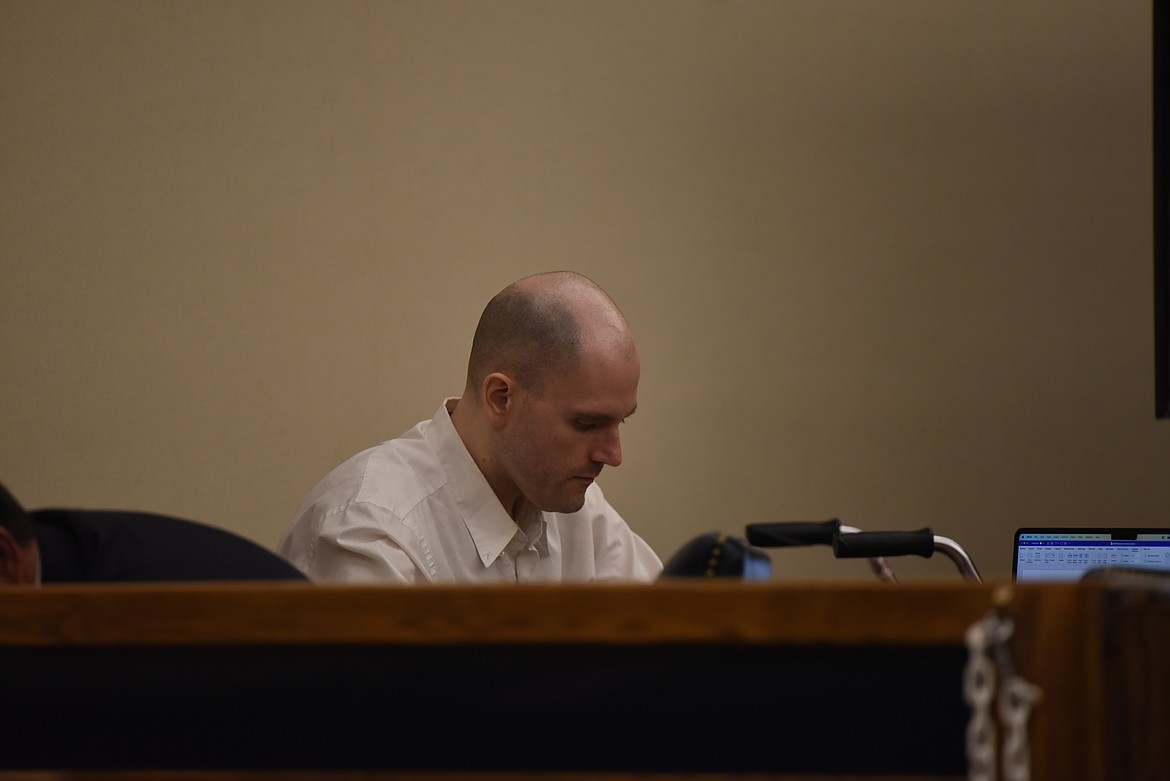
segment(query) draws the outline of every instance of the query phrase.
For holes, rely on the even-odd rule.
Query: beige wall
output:
[[[212,521],[274,547],[302,493],[345,456],[406,429],[460,389],[470,335],[486,298],[512,279],[537,270],[574,267],[601,282],[625,310],[643,347],[641,407],[625,432],[625,464],[602,480],[610,499],[665,558],[699,531],[741,532],[746,522],[834,517],[867,529],[932,527],[964,545],[988,577],[1008,575],[1010,534],[1018,525],[1166,524],[1170,518],[1170,422],[1153,418],[1149,0],[772,0],[365,2],[0,2],[0,477],[25,504],[144,508]],[[858,562],[836,562],[825,549],[776,555],[779,579],[870,577]],[[958,578],[945,560],[898,563],[907,576]]]

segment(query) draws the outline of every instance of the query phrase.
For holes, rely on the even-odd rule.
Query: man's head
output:
[[[4,487],[0,484],[0,584],[9,583],[35,583],[38,555],[33,523],[26,511]]]
[[[524,500],[541,511],[572,512],[583,506],[585,491],[605,466],[619,466],[622,458],[618,426],[636,409],[640,362],[630,328],[611,298],[591,280],[571,272],[555,272],[527,277],[508,286],[487,304],[473,339],[466,390],[453,419],[466,445],[507,510],[516,516]]]

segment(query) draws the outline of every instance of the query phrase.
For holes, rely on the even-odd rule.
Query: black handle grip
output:
[[[820,522],[794,522],[750,524],[746,526],[746,534],[749,544],[761,547],[790,547],[814,545],[830,545],[840,528],[841,524],[838,518]]]
[[[834,555],[839,558],[866,558],[916,555],[929,558],[933,555],[935,548],[933,531],[928,527],[917,531],[901,532],[859,532],[847,534],[838,534],[833,541]]]

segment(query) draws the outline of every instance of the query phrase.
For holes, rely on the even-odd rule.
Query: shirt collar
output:
[[[441,404],[425,434],[444,469],[464,522],[484,566],[490,567],[518,534],[525,535],[543,555],[547,552],[544,512],[536,511],[522,519],[523,530],[508,514],[463,443],[451,420],[450,414],[459,402],[458,396],[447,399]]]

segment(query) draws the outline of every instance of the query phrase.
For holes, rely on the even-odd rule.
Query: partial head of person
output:
[[[8,491],[4,486],[0,484],[0,584],[35,584],[37,577],[37,568],[39,559],[33,521],[25,510]]]
[[[606,466],[616,467],[623,462],[619,426],[636,410],[640,360],[630,328],[615,303],[597,284],[575,272],[551,272],[523,278],[502,290],[486,306],[474,335],[464,393],[452,415],[456,429],[505,509],[515,518],[527,507],[548,512],[574,513],[584,505],[586,491]]]

